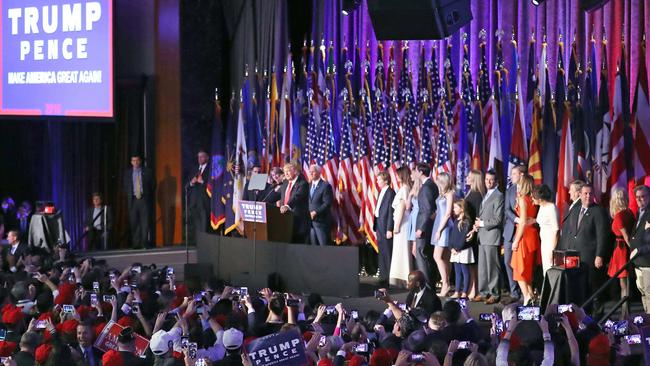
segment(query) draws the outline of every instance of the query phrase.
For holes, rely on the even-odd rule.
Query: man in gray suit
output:
[[[499,248],[502,237],[504,202],[503,194],[497,188],[497,180],[496,173],[491,170],[486,173],[485,180],[485,185],[488,190],[482,202],[478,217],[475,223],[475,229],[478,229],[479,247],[479,271],[478,275],[479,281],[479,294],[472,301],[485,301],[486,304],[496,304],[500,299],[499,279],[500,269],[500,263]]]
[[[415,256],[417,269],[423,273],[426,281],[431,288],[435,288],[435,282],[432,282],[433,278],[433,267],[431,263],[432,253],[431,240],[433,224],[435,216],[436,206],[435,202],[439,195],[437,186],[430,177],[431,169],[427,163],[418,163],[414,172],[414,178],[418,179],[423,183],[418,195],[418,203],[419,209],[416,220],[416,254]]]
[[[512,241],[514,236],[516,220],[519,218],[515,211],[517,195],[517,184],[527,172],[527,168],[522,165],[517,165],[511,170],[510,177],[511,184],[505,192],[504,225],[503,231],[504,251],[504,266],[506,271],[510,294],[510,299],[507,303],[512,303],[518,301],[521,296],[521,291],[516,281],[513,280],[513,271],[511,266],[512,250]]]

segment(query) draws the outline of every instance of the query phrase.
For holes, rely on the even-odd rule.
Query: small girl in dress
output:
[[[455,278],[455,293],[450,297],[455,298],[466,298],[469,290],[470,280],[470,264],[475,263],[474,253],[472,249],[472,239],[476,232],[472,229],[472,225],[465,213],[467,209],[466,202],[462,199],[454,200],[453,207],[453,226],[450,231],[449,240],[449,245],[451,248],[451,253],[450,262],[454,264]]]

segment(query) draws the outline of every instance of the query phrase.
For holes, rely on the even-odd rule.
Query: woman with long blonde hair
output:
[[[472,223],[476,220],[480,211],[480,207],[483,199],[486,193],[486,189],[485,185],[483,172],[479,170],[473,169],[469,173],[466,179],[466,185],[469,186],[469,190],[465,198],[467,205],[467,210],[466,215]],[[478,287],[477,264],[476,262],[469,264],[470,272],[470,283],[468,296],[471,300],[476,296]],[[474,236],[470,242],[473,252],[474,258],[478,258],[478,243],[477,236]]]
[[[419,210],[418,197],[422,184],[421,180],[415,177],[417,170],[413,169],[411,173],[411,179],[413,183],[409,193],[408,199],[406,203],[406,207],[410,212],[410,225],[408,237],[410,247],[412,256],[416,257],[416,243],[415,245],[417,226],[417,217]]]
[[[532,284],[533,276],[533,270],[536,264],[538,251],[540,250],[540,239],[539,232],[532,219],[536,218],[537,210],[533,202],[531,195],[533,188],[533,177],[526,175],[522,177],[517,186],[517,203],[515,209],[519,218],[513,240],[512,247],[513,253],[511,263],[513,270],[513,279],[518,282],[524,297],[524,305],[527,305],[532,300],[533,292]]]
[[[436,183],[439,191],[439,197],[436,201],[436,214],[434,222],[431,243],[434,247],[433,258],[437,266],[441,279],[441,296],[447,296],[450,290],[449,282],[450,268],[450,253],[448,239],[451,223],[452,210],[454,190],[451,175],[445,172],[438,175],[436,179]]]
[[[615,237],[615,244],[608,268],[608,274],[611,278],[629,259],[629,253],[630,235],[633,229],[635,220],[634,215],[628,207],[628,198],[625,189],[618,187],[612,190],[609,206],[610,214],[612,218],[611,229]],[[620,282],[621,298],[628,295],[628,271],[624,270],[618,276]],[[628,306],[622,306],[623,315],[627,315]]]

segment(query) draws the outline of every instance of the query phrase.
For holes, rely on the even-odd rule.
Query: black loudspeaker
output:
[[[373,26],[377,39],[382,40],[421,40],[442,39],[451,35],[463,26],[472,20],[470,5],[470,0],[368,0],[368,7]]]
[[[213,269],[213,265],[210,263],[185,263],[184,266],[184,279],[192,278],[202,280],[206,280],[214,275]]]
[[[600,8],[608,2],[610,0],[582,0],[581,2],[580,0],[580,5],[583,11],[585,11],[589,12]]]

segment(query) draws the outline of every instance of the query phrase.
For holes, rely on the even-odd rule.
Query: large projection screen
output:
[[[114,113],[113,102],[113,0],[76,1],[72,0],[0,0],[0,9],[2,16],[0,20],[0,46],[1,54],[0,73],[2,80],[0,87],[0,116],[51,116],[112,118]]]

